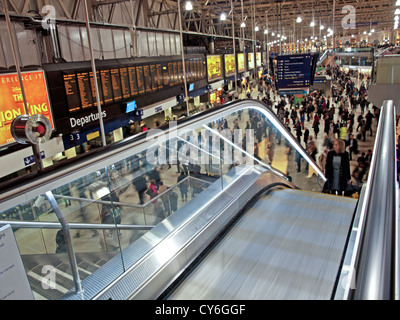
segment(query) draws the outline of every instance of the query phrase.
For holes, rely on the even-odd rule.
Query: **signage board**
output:
[[[10,130],[12,121],[18,116],[25,114],[24,102],[23,99],[22,92],[17,73],[12,73],[8,74],[0,74],[0,145],[11,143],[15,141]],[[22,72],[21,74],[29,115],[41,114],[45,116],[49,119],[52,129],[54,129],[53,120],[44,73],[41,69],[40,71]]]

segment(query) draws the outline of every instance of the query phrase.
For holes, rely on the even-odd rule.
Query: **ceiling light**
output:
[[[271,35],[274,36],[275,36],[275,33],[273,31]]]
[[[368,33],[366,32],[365,30],[363,33],[364,35]]]
[[[266,28],[264,31],[264,34],[268,34],[268,30]]]
[[[395,21],[399,21],[399,16],[396,15],[394,18]]]
[[[245,26],[246,26],[244,22],[242,22],[240,26],[242,27],[240,28],[245,28]]]
[[[193,8],[191,1],[187,1],[186,4],[186,8],[184,8],[188,11],[192,10]]]
[[[400,0],[397,0],[395,6],[400,6]]]
[[[301,23],[302,21],[302,20],[301,16],[298,16],[296,20],[297,23]],[[399,0],[399,1],[400,1],[400,0]]]
[[[400,9],[396,9],[394,14],[396,15],[400,14]]]
[[[226,19],[226,14],[225,13],[221,13],[220,19],[221,21],[225,21]]]
[[[257,25],[255,28],[256,33],[258,30],[259,32],[259,27]]]
[[[311,21],[310,26],[310,27],[314,27],[315,26],[315,22],[313,21]]]
[[[322,24],[320,27],[320,30],[324,30],[324,26]]]

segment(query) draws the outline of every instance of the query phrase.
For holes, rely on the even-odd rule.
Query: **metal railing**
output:
[[[350,267],[351,273],[349,277],[352,281],[352,290],[348,289],[348,298],[356,300],[388,300],[395,299],[398,294],[398,246],[399,242],[397,229],[399,204],[398,195],[396,159],[396,141],[395,108],[392,101],[384,101],[381,111],[369,176],[365,189],[365,196],[360,204],[361,208],[359,227],[352,258],[352,263]]]

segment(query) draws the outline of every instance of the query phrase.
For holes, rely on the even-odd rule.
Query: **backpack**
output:
[[[155,198],[156,194],[151,188],[148,188],[146,192],[146,194],[153,198],[154,196]]]

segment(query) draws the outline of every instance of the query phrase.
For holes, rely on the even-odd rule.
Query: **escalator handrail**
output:
[[[35,172],[4,184],[0,184],[0,203],[10,200],[22,194],[24,195],[29,194],[30,199],[40,195],[49,190],[49,188],[54,189],[65,184],[65,181],[73,181],[72,173],[76,174],[76,177],[82,176],[82,170],[89,167],[102,166],[107,166],[110,160],[116,162],[112,157],[116,157],[122,153],[147,142],[147,132],[143,132],[113,144],[98,148],[86,155],[81,155],[77,157],[75,161],[68,161],[65,166],[57,165],[46,168],[42,171]],[[211,122],[210,117],[219,117],[217,115],[230,114],[246,108],[256,109],[265,115],[270,122],[280,131],[291,144],[315,170],[320,177],[324,180],[326,179],[320,168],[283,124],[280,122],[275,113],[261,101],[248,99],[229,102],[224,105],[199,113],[193,116],[178,120],[176,128],[183,129],[201,120]],[[170,130],[169,126],[166,124],[157,128],[168,134]],[[280,174],[277,169],[269,168]],[[20,198],[20,203],[27,202]]]
[[[393,300],[398,292],[398,285],[396,279],[398,279],[398,263],[397,259],[398,243],[398,235],[396,226],[399,206],[397,192],[396,143],[395,109],[392,101],[385,100],[381,109],[380,119],[377,132],[364,199],[362,206],[360,219],[361,230],[358,236],[358,248],[352,269],[355,273],[355,289],[349,293],[349,298],[356,300]]]

